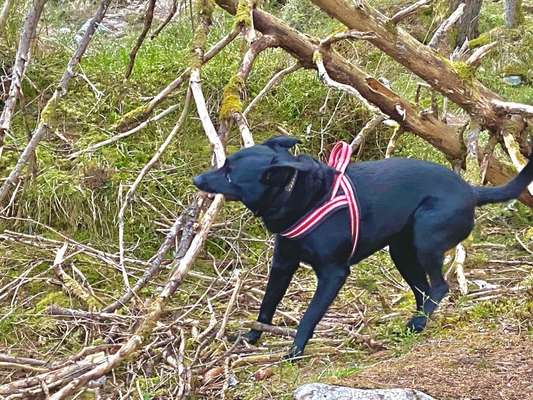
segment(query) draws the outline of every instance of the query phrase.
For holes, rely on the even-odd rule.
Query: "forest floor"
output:
[[[266,282],[273,241],[259,222],[240,206],[227,203],[211,231],[205,249],[171,300],[167,310],[143,348],[120,366],[98,387],[82,393],[81,398],[143,399],[172,399],[181,381],[175,362],[179,354],[192,373],[193,399],[290,399],[297,386],[311,381],[358,387],[410,387],[424,391],[439,400],[504,400],[533,398],[533,220],[531,210],[517,202],[477,209],[475,230],[465,242],[467,257],[464,267],[470,293],[460,295],[451,260],[446,264],[451,293],[422,335],[407,332],[404,326],[414,307],[412,295],[384,249],[353,268],[347,283],[319,326],[302,360],[294,364],[279,361],[290,345],[292,339],[265,333],[258,346],[234,345],[231,336],[244,332],[257,315]],[[177,110],[129,138],[71,160],[67,155],[114,135],[113,126],[123,115],[143,104],[188,66],[191,31],[186,13],[140,49],[132,76],[126,82],[123,75],[129,52],[142,23],[140,0],[112,9],[82,62],[81,75],[71,82],[69,94],[58,107],[54,129],[37,151],[37,160],[10,210],[10,217],[0,219],[0,353],[43,361],[35,370],[0,363],[0,385],[40,373],[75,355],[86,346],[114,346],[127,340],[151,301],[166,283],[170,272],[165,267],[132,301],[112,317],[98,315],[100,309],[124,293],[124,279],[118,264],[117,214],[123,189],[128,187],[175,124]],[[210,149],[195,113],[140,187],[125,218],[126,271],[131,285],[142,275],[176,217],[185,211],[195,192],[190,177],[209,167]],[[368,119],[368,112],[355,100],[322,86],[314,71],[301,70],[286,78],[248,117],[256,143],[284,129],[303,139],[298,151],[325,157],[328,147],[337,140],[350,140]],[[11,169],[68,59],[76,32],[91,15],[93,3],[50,2],[23,88],[25,103],[14,119],[12,136],[0,163],[0,171]],[[493,54],[484,60],[477,77],[509,101],[529,102],[533,93],[531,62],[532,18],[526,27],[505,33]],[[368,44],[358,43],[348,49],[348,58],[373,74],[389,78],[394,88],[413,101],[417,79]],[[275,316],[274,325],[295,329],[314,291],[316,281],[310,266],[301,266]],[[201,70],[210,110],[215,116],[224,87],[240,60],[240,45],[233,44]],[[297,0],[273,12],[297,27],[320,37],[340,27]],[[248,101],[258,93],[271,76],[291,62],[285,53],[274,50],[259,58],[247,87]],[[413,135],[405,134],[398,143],[396,155],[447,163],[442,155]],[[65,242],[69,243],[64,271],[82,286],[90,298],[80,298],[62,283],[53,269],[54,258]],[[367,139],[362,159],[382,158],[392,129],[384,127]],[[485,1],[480,28],[485,32],[502,25],[501,4]],[[219,9],[209,39],[211,44],[230,30],[233,21]],[[7,71],[16,46],[16,26],[8,40],[0,43],[1,66]],[[423,38],[435,21],[428,11],[427,20],[412,18],[407,27]],[[90,312],[95,314],[77,318],[50,315],[50,306]],[[411,1],[375,0],[370,3],[390,14]],[[155,111],[159,113],[171,104],[181,106],[185,91],[182,87]],[[501,79],[509,73],[524,76],[522,85],[510,87]],[[240,138],[232,133],[226,149],[231,153],[240,147]],[[479,171],[469,165],[466,180],[479,185]],[[218,339],[213,338],[227,316],[227,326]],[[159,23],[170,2],[155,13]],[[421,106],[429,106],[431,97],[422,95]],[[168,267],[175,254],[170,254],[162,263]],[[489,136],[482,133],[480,141],[484,146]],[[206,331],[209,342],[198,339]]]

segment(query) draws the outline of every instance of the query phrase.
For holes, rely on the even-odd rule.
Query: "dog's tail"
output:
[[[474,190],[477,196],[477,205],[480,206],[486,204],[504,202],[518,197],[522,192],[533,180],[533,152],[529,157],[529,162],[516,177],[506,184],[501,186],[493,187],[474,187]]]

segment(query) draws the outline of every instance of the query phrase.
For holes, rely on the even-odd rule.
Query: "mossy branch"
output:
[[[28,144],[20,156],[14,168],[0,189],[0,206],[2,205],[13,187],[15,187],[24,168],[37,146],[48,130],[48,124],[53,115],[53,112],[58,101],[66,94],[69,81],[74,75],[74,69],[78,65],[88,46],[98,26],[104,17],[110,4],[111,0],[102,0],[94,16],[88,26],[76,49],[70,59],[55,91],[52,97],[44,108],[44,118],[39,121],[38,126]],[[44,5],[45,0],[39,0],[35,3]],[[1,137],[1,130],[4,125],[0,124],[0,135]],[[3,113],[0,121],[4,117]],[[0,146],[2,141],[0,136]]]
[[[220,119],[230,119],[233,113],[238,112],[242,112],[242,104],[241,97],[240,93],[244,90],[244,83],[243,79],[238,76],[233,76],[224,88],[219,113]]]

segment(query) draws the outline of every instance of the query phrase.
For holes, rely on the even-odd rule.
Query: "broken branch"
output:
[[[145,12],[143,29],[136,41],[136,42],[129,55],[129,62],[126,71],[125,75],[125,79],[129,78],[132,72],[134,66],[136,55],[148,33],[149,30],[152,24],[155,6],[156,0],[149,0],[146,12]]]
[[[433,0],[420,0],[415,3],[401,10],[394,15],[390,20],[394,25],[398,24],[402,20],[415,13],[420,9],[424,9],[429,8],[429,4]]]

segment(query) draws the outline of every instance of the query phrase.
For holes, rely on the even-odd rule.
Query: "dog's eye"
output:
[[[232,182],[229,171],[226,171],[225,176],[226,180],[230,183]]]

